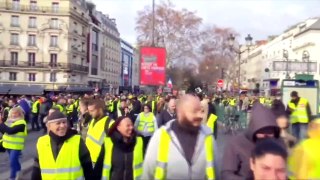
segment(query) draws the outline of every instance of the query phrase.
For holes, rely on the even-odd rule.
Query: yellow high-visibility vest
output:
[[[155,110],[156,104],[156,102],[154,101],[152,101],[152,112],[155,113],[155,112],[156,108]]]
[[[94,119],[90,122],[87,134],[86,140],[86,144],[88,149],[90,153],[92,162],[96,163],[97,160],[101,150],[102,144],[103,146],[104,138],[106,137],[105,126],[109,118],[110,117],[106,116],[94,124]],[[111,126],[114,122],[112,119],[111,122],[109,124],[109,129]]]
[[[229,105],[232,106],[236,106],[236,99],[232,98],[231,100],[230,98]]]
[[[154,179],[157,180],[164,180],[166,179],[167,165],[169,161],[169,153],[171,138],[167,131],[163,126],[160,130],[161,131],[160,138],[160,142],[158,147],[157,158],[157,163],[155,171]],[[206,169],[206,176],[208,180],[214,180],[216,176],[215,177],[214,158],[214,157],[213,136],[211,135],[210,135],[205,138],[205,144],[206,164],[207,162]]]
[[[31,112],[35,114],[37,114],[39,111],[38,105],[40,104],[40,101],[39,100],[35,101],[32,105],[32,109]]]
[[[259,100],[261,104],[265,104],[265,100],[266,101],[264,97],[260,97],[262,98],[259,98]]]
[[[303,141],[298,145],[297,145],[291,154],[288,161],[289,177],[291,179],[320,179],[320,155],[318,152],[320,140],[318,139],[307,139]],[[301,157],[303,154],[303,158]]]
[[[300,98],[299,102],[298,102],[297,106],[293,103],[289,102],[288,105],[292,110],[294,110],[291,114],[290,119],[291,123],[308,123],[309,121],[309,120],[306,107],[307,107],[308,102],[307,99],[303,98]]]
[[[66,114],[65,108],[60,104],[55,104],[57,105],[53,105],[57,108],[58,108],[61,113]]]
[[[133,161],[132,165],[133,171],[133,176],[134,180],[140,180],[143,172],[143,142],[141,137],[137,137],[136,139],[136,143],[134,148],[133,157]],[[103,166],[102,179],[105,180],[109,180],[110,178],[110,174],[112,166],[112,160],[113,144],[112,140],[109,138],[105,138],[104,144],[105,150],[104,162]]]
[[[5,124],[9,127],[11,128],[18,125],[25,125],[25,127],[24,132],[19,132],[15,134],[9,134],[5,133],[2,138],[3,140],[3,147],[7,149],[16,150],[23,150],[25,145],[25,139],[27,135],[27,126],[26,121],[22,119],[23,120],[18,120],[12,123],[10,121],[6,121]]]
[[[67,114],[71,114],[73,112],[74,108],[74,104],[71,104],[67,106],[66,111]]]
[[[214,130],[215,132],[214,125],[218,117],[216,115],[212,114],[211,113],[207,122],[207,126],[214,132]]]
[[[49,135],[46,135],[39,138],[37,144],[37,150],[39,157],[39,163],[41,171],[41,175],[42,179],[47,180],[71,179],[84,179],[83,171],[80,160],[79,154],[79,150],[81,135],[73,135],[70,139],[66,140],[62,146],[56,159],[55,160],[53,154]]]
[[[139,118],[138,131],[142,132],[146,126],[149,133],[153,133],[155,130],[154,125],[155,121],[154,123],[154,117],[153,113],[150,112],[148,116],[145,116],[144,112],[143,112],[139,114]]]

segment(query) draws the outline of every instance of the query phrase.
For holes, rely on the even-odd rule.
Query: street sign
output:
[[[221,79],[220,78],[217,82],[218,87],[223,87],[224,81]]]

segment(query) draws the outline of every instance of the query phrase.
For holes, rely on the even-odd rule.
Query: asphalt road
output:
[[[22,176],[18,179],[23,180],[30,180],[31,178],[31,173],[33,162],[33,160],[36,154],[36,143],[39,136],[42,136],[42,131],[38,131],[40,132],[29,132],[28,136],[26,140],[26,144],[25,148],[22,153],[22,156],[20,160],[22,167]],[[222,129],[218,134],[217,144],[218,150],[217,149],[218,154],[217,157],[218,163],[218,167],[221,167],[222,156],[224,151],[224,148],[226,144],[231,136],[225,134]],[[10,175],[10,171],[8,154],[6,153],[0,153],[0,179],[8,179]]]

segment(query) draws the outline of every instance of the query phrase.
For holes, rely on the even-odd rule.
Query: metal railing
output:
[[[65,70],[76,71],[85,72],[89,72],[89,68],[85,66],[72,63],[57,63],[53,64],[49,62],[35,62],[21,61],[15,62],[8,60],[0,60],[0,68],[2,67],[6,67],[25,68],[29,68],[54,69]]]

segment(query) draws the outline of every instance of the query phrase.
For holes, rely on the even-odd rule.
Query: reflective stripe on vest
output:
[[[133,176],[134,180],[140,180],[143,172],[143,142],[141,137],[137,137],[136,139],[136,143],[134,148],[133,157],[132,167],[133,169]],[[112,166],[112,160],[113,144],[111,139],[109,138],[105,138],[104,144],[105,148],[105,152],[103,168],[102,177],[103,180],[109,180],[110,178],[110,174]]]
[[[154,125],[155,121],[154,123],[154,117],[153,113],[149,113],[148,116],[144,116],[146,115],[142,112],[139,116],[140,116],[138,127],[138,131],[143,132],[146,126],[147,128],[147,132],[152,133],[155,131]]]
[[[79,149],[81,137],[80,135],[73,135],[70,139],[66,140],[62,146],[56,159],[54,159],[49,135],[46,135],[39,138],[37,145],[37,149],[39,157],[39,163],[41,171],[41,175],[42,179],[50,180],[57,179],[84,179],[83,171],[80,160],[79,153]]]
[[[218,117],[216,115],[212,114],[211,113],[207,122],[207,126],[214,132],[214,125]]]
[[[169,160],[169,153],[171,138],[167,131],[163,126],[160,130],[161,131],[160,138],[160,142],[158,148],[157,159],[155,172],[154,179],[157,180],[164,180],[168,178],[166,178],[167,172],[167,167]],[[206,176],[208,180],[214,180],[215,178],[214,156],[213,138],[213,137],[214,136],[210,135],[205,138],[205,143],[206,163]]]
[[[91,121],[88,130],[86,140],[86,144],[90,153],[92,162],[96,162],[100,153],[102,145],[106,136],[105,127],[105,125],[108,119],[109,119],[108,116],[106,116],[94,124],[94,119]],[[110,128],[114,121],[112,120],[109,124],[109,126]]]
[[[3,136],[3,147],[7,149],[16,150],[23,150],[25,145],[25,139],[27,135],[27,125],[25,120],[19,120],[12,123],[8,122],[8,121],[5,123],[8,127],[13,128],[14,126],[21,125],[25,125],[25,127],[24,132],[19,132],[15,134],[10,135],[10,134],[5,133]]]
[[[38,99],[37,101],[35,101],[32,105],[32,113],[33,113],[37,114],[39,109],[38,110],[38,106],[40,102]]]
[[[308,103],[308,101],[306,99],[302,98],[301,97],[297,105],[297,106],[293,103],[290,102],[288,105],[290,108],[294,110],[291,114],[290,119],[291,123],[308,123],[309,121],[308,115],[307,112],[306,107]]]

